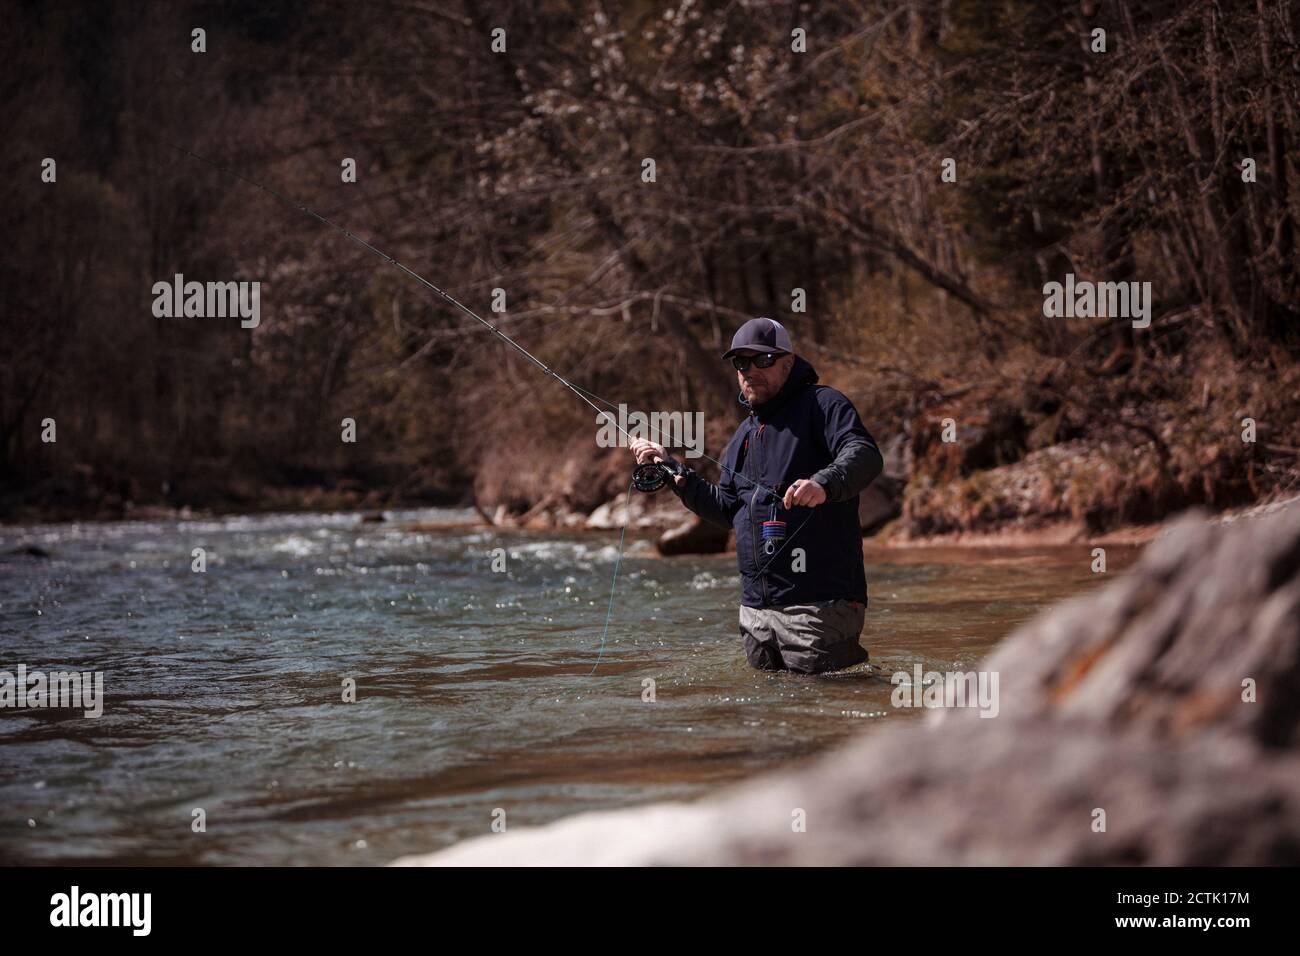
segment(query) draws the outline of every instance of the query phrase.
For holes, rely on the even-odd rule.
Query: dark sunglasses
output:
[[[767,369],[774,365],[780,355],[773,353],[761,353],[755,357],[733,356],[731,360],[733,367],[739,371],[744,372],[750,370],[751,364],[761,369]]]

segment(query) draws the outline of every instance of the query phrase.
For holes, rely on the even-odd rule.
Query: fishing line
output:
[[[610,596],[605,617],[597,659],[588,677],[594,674],[602,658],[613,610],[616,584],[623,553],[625,535],[631,515],[632,486],[630,482],[627,494],[627,499],[625,507],[625,515],[617,550],[610,590]]]
[[[610,401],[571,382],[535,356],[497,326],[486,320],[451,295],[400,262],[340,225],[291,198],[220,163],[168,141],[167,146],[258,189],[280,202],[305,214],[344,236],[381,260],[395,267],[485,327],[534,364],[545,374],[552,377],[613,425],[630,442],[634,438],[614,417],[593,402],[593,398],[611,409],[620,407]],[[630,520],[632,487],[653,491],[685,470],[672,458],[668,460],[638,465],[634,471],[626,503],[626,514],[615,564],[610,603],[601,640],[600,653],[603,654],[613,603],[614,593],[627,525]],[[784,498],[779,491],[726,466],[721,462],[701,452],[700,456],[759,490],[765,491],[779,501]],[[814,509],[758,570],[760,576],[816,514]],[[637,475],[643,476],[648,485],[650,471],[657,469],[661,480],[652,488],[642,488]]]

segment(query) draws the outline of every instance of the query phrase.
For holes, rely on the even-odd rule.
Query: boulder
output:
[[[655,543],[661,555],[667,556],[687,554],[708,554],[721,553],[727,549],[729,530],[720,528],[697,517],[692,516],[684,522],[664,532]]]
[[[860,494],[858,510],[859,525],[864,535],[874,534],[890,521],[899,516],[902,511],[902,496],[904,485],[900,480],[882,474]]]
[[[989,720],[970,708],[934,708],[921,720],[882,726],[802,767],[757,778],[705,800],[583,815],[551,825],[471,840],[445,851],[397,861],[412,865],[501,864],[661,864],[1260,865],[1300,863],[1300,504],[1255,518],[1214,525],[1193,514],[1150,543],[1139,562],[1107,586],[1049,611],[1007,638],[979,667],[999,675],[999,712]],[[792,813],[803,810],[807,832],[792,832]]]
[[[877,533],[887,524],[902,514],[904,495],[911,469],[911,445],[906,435],[899,431],[881,446],[883,461],[883,472],[860,494],[858,513],[860,530],[867,536]]]
[[[653,494],[623,492],[596,508],[585,520],[585,528],[599,530],[618,530],[626,524],[631,527],[641,529],[661,529],[675,525],[680,521],[683,508],[675,496],[668,492]]]

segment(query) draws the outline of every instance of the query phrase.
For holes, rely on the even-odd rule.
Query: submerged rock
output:
[[[12,549],[4,553],[10,556],[22,556],[46,559],[53,557],[52,553],[46,549],[36,545],[23,545]]]
[[[1186,517],[1149,546],[1139,563],[1105,588],[1049,611],[1008,638],[980,666],[999,675],[998,716],[986,720],[969,708],[935,709],[923,721],[879,728],[801,768],[755,779],[703,801],[581,815],[548,826],[474,839],[442,852],[397,861],[406,865],[573,864],[858,864],[1067,865],[1071,864],[1244,865],[1300,863],[1300,504],[1224,526]],[[805,833],[791,826],[802,815]]]

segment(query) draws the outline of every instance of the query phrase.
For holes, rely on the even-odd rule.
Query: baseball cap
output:
[[[781,323],[766,317],[750,319],[742,325],[734,335],[730,348],[723,355],[724,359],[729,358],[738,351],[743,350],[771,353],[794,353],[789,334]]]

